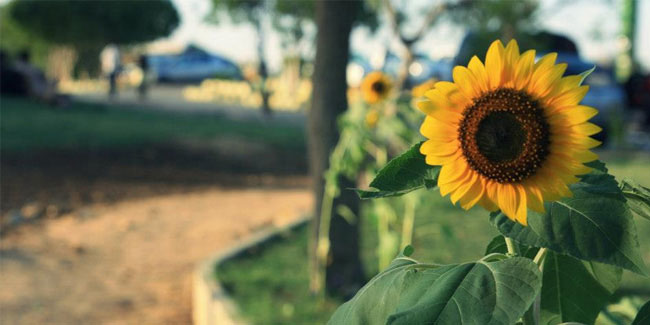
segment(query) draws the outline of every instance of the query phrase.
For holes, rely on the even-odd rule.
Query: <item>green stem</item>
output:
[[[540,248],[540,249],[536,255],[533,260],[535,264],[537,264],[541,271],[543,261],[547,251],[547,248]]]
[[[405,197],[405,207],[403,223],[402,228],[402,242],[400,248],[402,249],[408,245],[412,243],[413,232],[415,212],[415,208],[417,203],[417,201],[411,197]]]
[[[524,325],[537,325],[540,319],[541,305],[541,296],[538,295],[535,300],[533,304],[529,309],[524,315],[522,319]],[[547,248],[541,248],[536,255],[533,260],[536,265],[538,265],[540,272],[543,272],[543,263],[547,252]]]
[[[508,254],[513,256],[517,255],[515,246],[514,242],[511,238],[507,237],[504,237],[507,248]]]

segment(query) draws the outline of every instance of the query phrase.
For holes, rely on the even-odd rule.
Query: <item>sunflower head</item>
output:
[[[363,80],[361,84],[361,90],[363,97],[366,102],[370,104],[374,104],[379,102],[386,98],[390,92],[392,85],[391,81],[389,77],[383,73],[379,71],[375,71],[368,74]]]
[[[458,66],[453,69],[453,82],[437,82],[434,88],[425,93],[426,100],[418,102],[417,106],[427,115],[420,130],[427,139],[420,149],[428,165],[442,165],[438,185],[443,196],[449,194],[453,203],[460,202],[461,207],[468,209],[478,203],[489,211],[500,210],[512,220],[527,226],[527,209],[544,213],[544,201],[553,201],[573,195],[567,186],[578,181],[577,176],[591,171],[584,163],[598,159],[590,150],[601,143],[589,137],[599,132],[601,128],[587,121],[597,113],[597,109],[579,104],[588,91],[588,86],[581,85],[583,77],[578,75],[563,76],[567,67],[565,63],[556,64],[557,53],[547,54],[535,63],[535,50],[520,53],[517,43],[513,39],[505,48],[500,41],[493,42],[486,53],[485,64],[475,55],[466,67]]]

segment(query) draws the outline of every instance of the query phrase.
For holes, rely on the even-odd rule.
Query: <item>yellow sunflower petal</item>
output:
[[[468,210],[478,203],[482,198],[486,189],[485,188],[485,181],[483,177],[479,177],[478,179],[471,187],[464,196],[460,198],[460,204],[463,209]]]
[[[551,143],[556,144],[559,146],[572,146],[580,148],[589,149],[596,147],[603,143],[587,136],[574,136],[568,137],[565,135],[551,135],[550,139]]]
[[[516,215],[518,203],[518,197],[517,193],[511,185],[507,184],[502,184],[498,183],[497,189],[498,201],[498,206],[506,216],[516,222]]]
[[[571,89],[579,87],[583,77],[578,75],[571,75],[561,78],[559,82],[556,83],[551,91],[547,96],[554,97]]]
[[[537,186],[527,184],[525,185],[527,202],[530,209],[539,213],[544,213],[545,211],[543,203],[543,197],[541,192]]]
[[[489,83],[490,89],[494,89],[501,85],[501,77],[504,63],[503,62],[504,54],[505,50],[501,41],[497,40],[492,43],[489,48],[486,55],[485,64],[486,69],[489,79]]]
[[[460,159],[457,164],[448,165],[444,165],[441,169],[438,179],[438,186],[441,187],[447,184],[449,184],[457,180],[466,174],[469,170],[468,166]]]
[[[429,165],[436,166],[450,164],[454,163],[454,162],[460,158],[460,153],[453,153],[455,154],[444,156],[439,156],[432,154],[425,154],[425,162]]]
[[[520,185],[514,186],[517,196],[517,205],[515,215],[515,220],[521,224],[527,227],[527,195],[525,189]]]
[[[586,122],[588,123],[584,123],[572,126],[571,131],[588,136],[596,134],[602,131],[602,128],[594,124],[590,123]]]
[[[439,121],[452,126],[457,125],[460,120],[462,120],[462,116],[461,114],[446,107],[441,106],[437,106],[434,102],[425,100],[416,103],[417,107],[423,112],[429,116]]]
[[[562,121],[565,125],[570,126],[580,124],[585,122],[594,116],[598,114],[598,110],[588,106],[578,105],[576,106],[571,106],[556,110],[556,114],[549,117],[549,121],[553,121],[555,120]]]
[[[539,61],[535,63],[534,67],[533,78],[535,78],[544,73],[549,69],[553,67],[557,58],[557,53],[551,53],[544,55]]]
[[[529,82],[531,78],[533,70],[535,55],[535,50],[529,50],[522,54],[519,60],[515,69],[514,81],[514,85],[515,89],[521,89],[525,87]]]
[[[498,210],[498,206],[487,196],[486,192],[480,199],[478,203],[485,209],[488,211],[493,212]]]
[[[467,97],[471,99],[477,97],[480,93],[477,88],[477,82],[470,70],[464,67],[460,66],[455,66],[452,72],[454,82],[459,88],[462,93]]]
[[[519,48],[517,43],[514,39],[509,41],[505,49],[504,56],[504,65],[502,79],[503,77],[502,83],[511,88],[513,85],[515,70],[516,65],[519,60],[520,53]]]
[[[556,84],[566,70],[567,64],[563,63],[552,67],[544,73],[532,78],[530,85],[528,89],[534,94],[541,98],[547,95],[553,88],[554,84]]]
[[[489,84],[487,72],[482,62],[477,56],[473,56],[470,61],[468,65],[468,69],[470,70],[474,77],[478,86],[482,92],[486,92],[489,88]]]
[[[428,138],[434,137],[439,134],[455,134],[457,131],[457,126],[442,122],[430,116],[426,116],[424,121],[420,129],[421,134]]]
[[[468,180],[460,185],[456,190],[452,192],[450,198],[453,204],[456,204],[461,197],[466,194],[469,190],[474,184],[477,181],[478,175],[477,173],[472,173]]]
[[[475,172],[469,169],[465,169],[463,173],[456,179],[448,183],[441,184],[439,183],[439,187],[441,196],[445,196],[448,194],[453,192],[459,188],[459,187],[468,182],[475,173]]]
[[[563,107],[569,106],[573,106],[578,105],[580,101],[584,98],[589,89],[589,86],[585,85],[575,88],[571,89],[553,98],[548,98],[547,104],[550,108],[548,109],[549,113],[554,112]]]

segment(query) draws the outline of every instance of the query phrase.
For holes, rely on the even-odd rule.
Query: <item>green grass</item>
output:
[[[89,149],[120,148],[162,143],[178,140],[208,140],[219,137],[237,137],[286,149],[304,150],[305,146],[303,128],[256,121],[241,121],[230,120],[216,114],[194,114],[166,112],[104,105],[88,104],[73,102],[69,107],[56,109],[25,99],[3,97],[0,102],[1,134],[2,153],[21,152],[48,149]]]
[[[297,229],[285,234],[281,241],[264,245],[264,249],[256,254],[251,254],[226,263],[217,270],[219,279],[232,294],[246,318],[254,324],[321,324],[326,323],[330,315],[341,302],[330,298],[319,298],[308,294],[308,270],[307,253],[308,227],[302,226]]]
[[[219,277],[230,289],[243,314],[254,324],[273,324],[280,323],[303,324],[322,323],[327,320],[336,307],[337,302],[333,300],[320,301],[310,296],[308,292],[307,259],[307,232],[303,229],[279,243],[271,245],[266,249],[254,255],[226,262],[217,272]],[[425,204],[419,208],[416,217],[416,231],[414,235],[415,258],[425,262],[452,263],[474,260],[483,256],[486,244],[498,233],[489,222],[487,213],[479,208],[475,208],[467,212],[451,205],[448,198],[441,198],[437,192],[428,192]],[[629,153],[602,153],[602,159],[607,162],[611,173],[620,179],[628,177],[634,179],[641,184],[650,185],[650,158],[649,154]],[[376,252],[378,240],[375,219],[366,211],[363,218],[362,229],[362,258],[369,277],[378,272]],[[650,264],[650,221],[635,217],[643,258]],[[650,291],[650,280],[630,272],[624,272],[623,288],[639,288]]]

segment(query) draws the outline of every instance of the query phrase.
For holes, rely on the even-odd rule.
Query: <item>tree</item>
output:
[[[19,25],[27,31],[51,43],[77,46],[86,44],[91,45],[112,43],[123,45],[139,43],[153,40],[157,38],[169,35],[179,24],[179,17],[173,5],[167,0],[130,1],[120,0],[107,2],[99,0],[88,0],[84,1],[68,0],[47,1],[31,0],[22,0],[12,2],[9,9],[12,16]]]
[[[169,35],[179,25],[179,17],[174,7],[169,0],[128,1],[124,0],[109,1],[91,0],[84,1],[72,0],[43,1],[35,0],[17,0],[10,3],[7,9],[12,20],[24,31],[52,45],[63,46],[74,48],[79,56],[78,61],[96,69],[99,51],[107,44],[128,45],[145,42]]]
[[[401,45],[403,52],[402,62],[395,85],[398,90],[403,88],[408,77],[408,69],[414,60],[414,46],[424,37],[431,27],[435,25],[446,13],[463,7],[467,4],[467,0],[458,2],[444,1],[434,5],[428,5],[428,9],[423,11],[424,14],[423,21],[415,31],[411,33],[406,32],[404,26],[409,20],[406,13],[395,6],[391,0],[382,0],[382,5],[387,15],[389,26]]]
[[[266,116],[270,116],[271,112],[269,103],[270,93],[266,87],[266,81],[268,77],[268,73],[265,52],[265,44],[266,34],[263,22],[267,12],[271,10],[271,5],[269,1],[265,0],[212,0],[214,5],[212,12],[209,17],[209,21],[219,22],[218,13],[223,10],[227,11],[231,20],[236,23],[248,23],[254,26],[257,36],[257,42],[258,70],[259,81],[251,84],[252,88],[258,88],[262,99],[262,113]]]
[[[328,169],[329,155],[338,141],[337,116],[347,109],[347,90],[346,69],[349,57],[349,39],[353,24],[361,5],[356,1],[318,1],[316,5],[316,23],[318,29],[314,73],[312,78],[313,86],[312,105],[308,118],[308,138],[310,170],[316,202],[312,237],[312,241],[317,241],[320,212],[324,191],[323,173]],[[356,291],[365,280],[359,255],[359,230],[358,223],[350,224],[333,208],[330,227],[330,261],[326,269],[326,286],[329,292],[333,294],[348,296]],[[340,179],[339,187],[344,189],[342,193],[334,202],[334,206],[344,204],[358,215],[359,201],[354,192],[345,189],[356,186],[355,180]],[[321,266],[316,254],[312,254],[312,268]],[[312,248],[318,246],[312,242]]]

